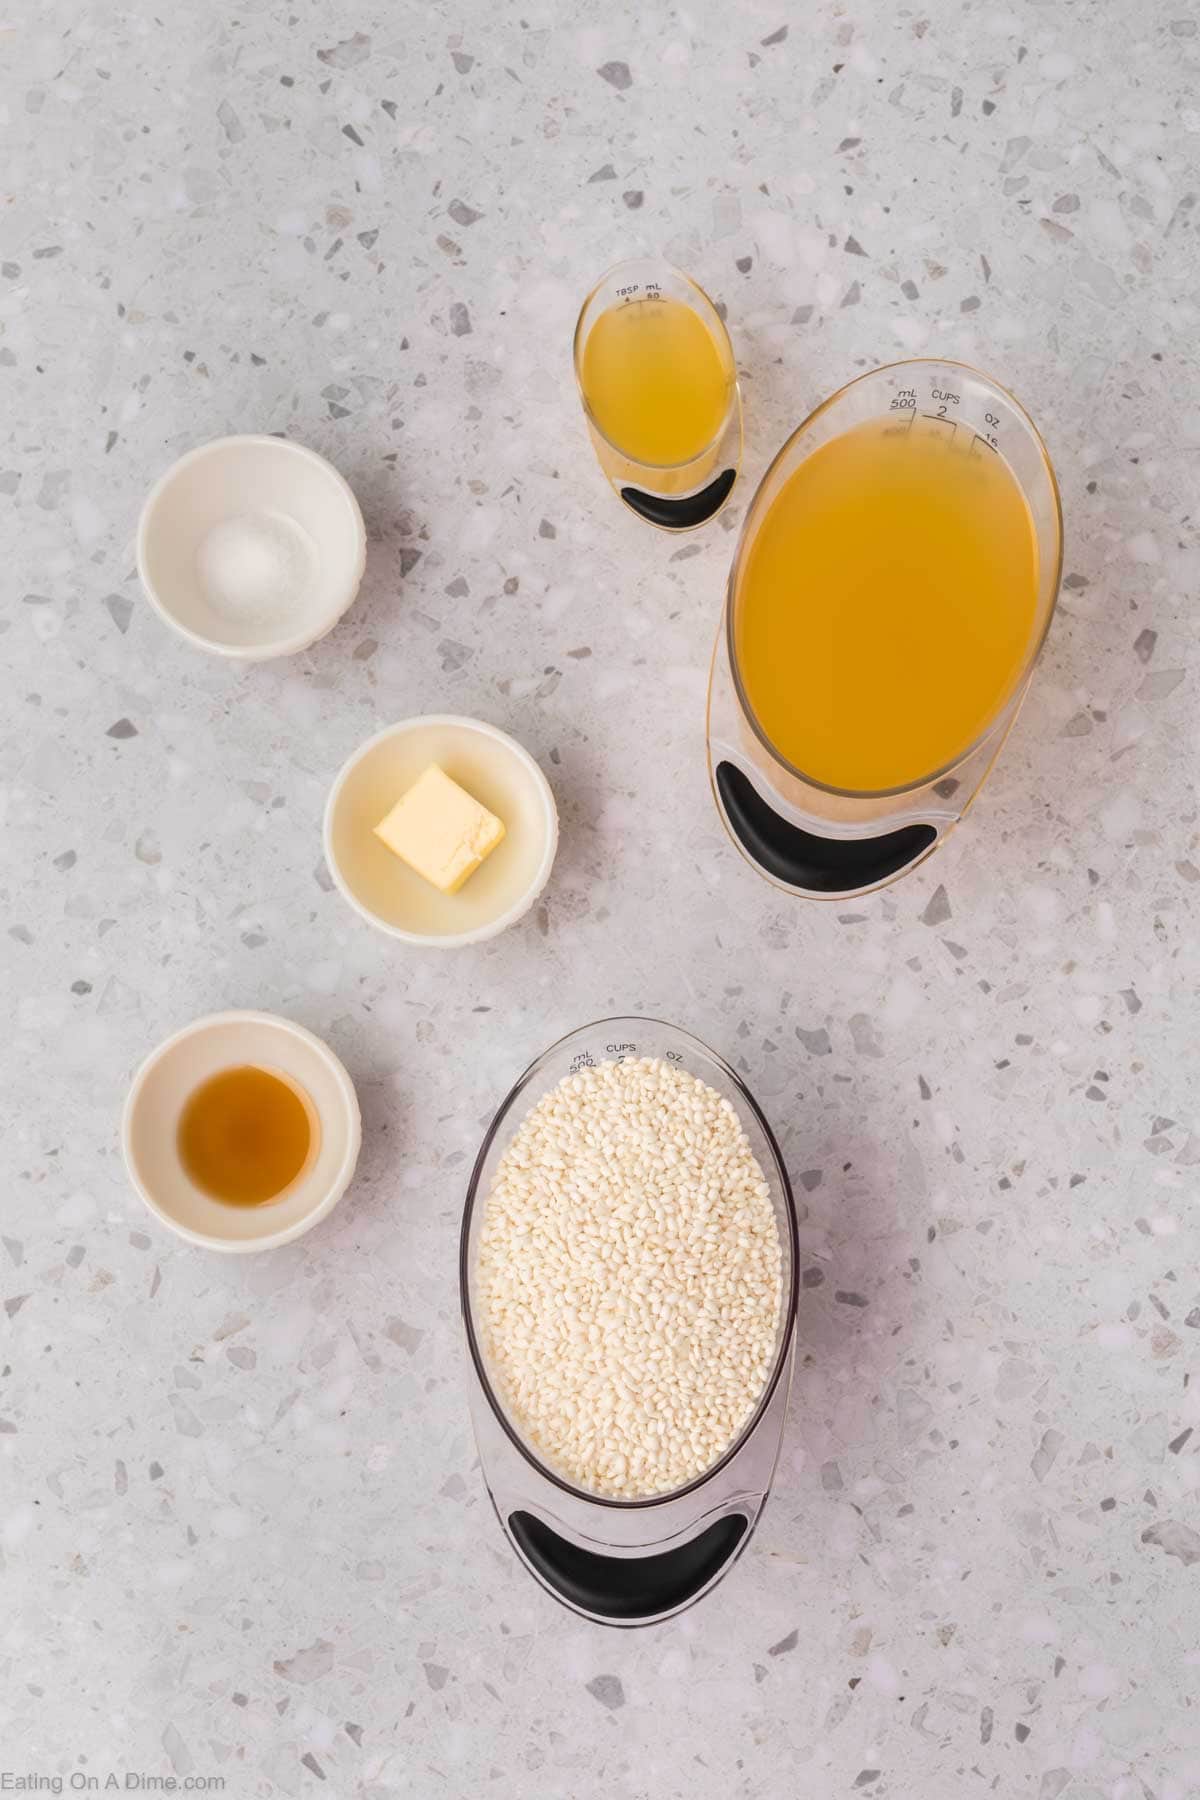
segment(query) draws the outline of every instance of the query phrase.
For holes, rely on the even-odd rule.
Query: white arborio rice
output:
[[[708,1085],[662,1059],[645,1058],[583,1067],[560,1082],[527,1114],[504,1154],[485,1205],[478,1250],[476,1305],[484,1355],[500,1400],[528,1441],[551,1467],[579,1486],[615,1498],[643,1498],[682,1486],[716,1462],[745,1425],[769,1378],[781,1305],[781,1245],[768,1187],[733,1107]]]

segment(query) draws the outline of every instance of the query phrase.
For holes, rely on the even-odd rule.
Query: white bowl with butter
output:
[[[144,592],[161,617],[191,644],[225,657],[259,661],[305,649],[330,630],[356,597],[365,566],[366,534],[360,507],[346,480],[323,457],[300,443],[267,435],[225,437],[192,450],[167,470],[145,501],[137,532],[137,566]]]
[[[331,876],[345,899],[366,921],[399,940],[426,947],[461,948],[491,939],[524,917],[544,890],[553,865],[558,839],[557,809],[549,783],[535,759],[509,735],[485,722],[455,715],[425,715],[390,726],[360,747],[343,766],[330,791],[324,818],[324,852]],[[433,766],[501,823],[504,834],[454,892],[447,892],[419,873],[387,844],[377,830]]]

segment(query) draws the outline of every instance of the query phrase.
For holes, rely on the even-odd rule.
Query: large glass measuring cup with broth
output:
[[[1019,403],[990,379],[962,364],[921,360],[880,368],[852,382],[810,416],[776,456],[750,507],[733,564],[709,688],[709,758],[717,806],[737,845],[770,879],[793,892],[838,898],[879,887],[922,859],[966,810],[988,772],[1020,705],[1054,607],[1061,571],[1061,514],[1055,476],[1039,433]]]
[[[660,260],[647,258],[621,263],[608,272],[584,301],[574,336],[574,366],[585,415],[600,466],[622,500],[647,521],[667,530],[691,529],[714,516],[732,491],[741,458],[741,410],[733,351],[726,328],[713,302],[691,278]]]

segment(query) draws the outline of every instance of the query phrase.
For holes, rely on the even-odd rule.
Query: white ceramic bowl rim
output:
[[[143,504],[136,533],[136,563],[140,583],[153,608],[172,629],[198,648],[235,660],[253,661],[291,654],[309,647],[334,626],[355,600],[365,567],[366,530],[359,503],[348,481],[330,461],[309,446],[287,436],[265,433],[230,434],[195,446],[174,461],[155,482]],[[232,644],[194,630],[173,611],[159,593],[147,572],[145,550],[150,520],[168,488],[179,475],[195,463],[235,447],[254,446],[271,454],[282,451],[298,456],[319,471],[349,504],[356,540],[355,566],[347,569],[346,578],[336,589],[336,602],[328,608],[315,632],[311,623],[284,638],[264,639],[248,644]]]
[[[361,1117],[356,1091],[343,1063],[321,1038],[293,1020],[262,1011],[233,1009],[204,1016],[180,1028],[157,1045],[143,1060],[130,1083],[121,1118],[121,1148],[129,1181],[150,1212],[169,1229],[193,1245],[228,1253],[252,1253],[279,1247],[298,1238],[331,1212],[344,1194],[354,1174],[361,1145]],[[185,1041],[215,1029],[235,1028],[246,1023],[279,1030],[301,1041],[324,1065],[335,1084],[345,1108],[347,1139],[346,1150],[327,1188],[306,1213],[279,1231],[250,1239],[228,1239],[198,1231],[186,1225],[160,1205],[139,1175],[132,1142],[135,1114],[148,1079],[161,1062]]]
[[[550,784],[538,762],[524,746],[497,726],[464,715],[425,714],[402,721],[378,731],[351,754],[336,776],[327,799],[323,824],[323,845],[326,864],[341,895],[361,917],[376,928],[404,942],[431,948],[460,948],[484,942],[502,933],[529,911],[546,886],[556,854],[558,837],[557,807]],[[492,739],[510,751],[532,777],[542,806],[547,835],[536,873],[523,895],[493,921],[463,932],[442,935],[413,932],[387,922],[363,904],[343,877],[333,850],[333,821],[340,794],[353,771],[381,742],[418,729],[443,727],[467,730]]]

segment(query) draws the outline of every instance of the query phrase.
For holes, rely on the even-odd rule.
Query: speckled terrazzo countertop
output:
[[[1,31],[0,337],[6,1036],[0,1314],[0,1773],[224,1775],[228,1794],[790,1800],[792,1796],[1174,1800],[1200,1793],[1200,1102],[1196,1071],[1198,621],[1200,30],[1187,1],[714,7],[277,5],[34,6]],[[978,361],[1016,389],[1042,425],[1061,474],[1068,528],[1065,593],[1028,706],[976,812],[928,867],[883,896],[842,909],[786,902],[737,859],[712,810],[701,751],[706,663],[746,483],[720,524],[678,545],[639,526],[610,499],[587,449],[570,381],[569,338],[580,293],[610,261],[660,248],[724,300],[745,378],[750,480],[812,403],[860,368],[925,349]],[[464,1404],[454,1256],[464,1180],[489,1112],[521,1066],[559,1032],[607,1011],[660,1012],[729,1053],[778,1126],[803,1206],[800,1356],[779,1487],[749,1556],[711,1600],[673,1625],[630,1636],[585,1627],[548,1601],[506,1551],[481,1488]],[[168,1239],[125,1186],[114,1129],[129,1071],[168,1029],[227,1004],[282,1010],[328,1037],[357,1080],[367,1127],[359,1178],[333,1219],[293,1249],[232,1264]],[[318,819],[330,777],[354,744],[386,722],[427,709],[481,714],[521,737],[554,780],[563,844],[546,900],[520,930],[468,955],[406,955],[349,914],[321,866]],[[186,446],[235,430],[285,430],[331,456],[360,493],[371,539],[363,595],[330,638],[295,661],[236,671],[175,642],[138,595],[130,540],[146,486]]]

